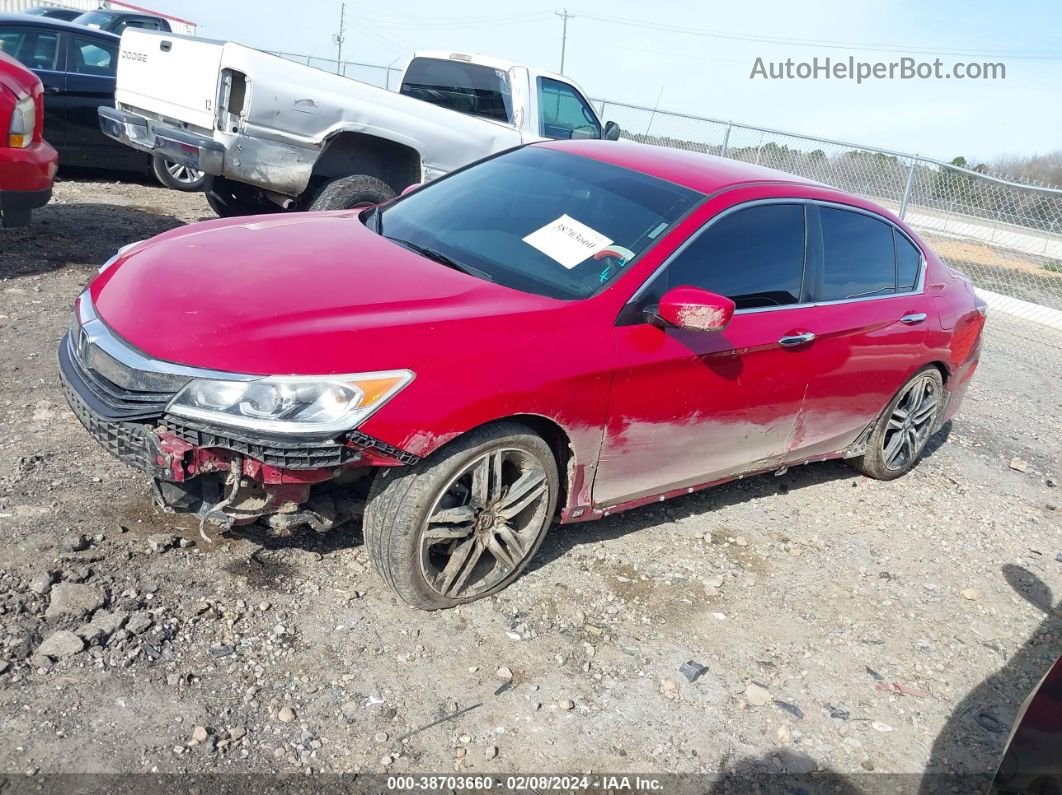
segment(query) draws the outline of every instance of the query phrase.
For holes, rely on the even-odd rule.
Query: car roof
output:
[[[22,24],[83,34],[95,35],[116,41],[120,40],[120,36],[83,25],[53,18],[26,14],[0,14],[0,24]]]
[[[660,178],[705,194],[710,194],[739,185],[768,182],[820,188],[829,188],[823,184],[792,174],[736,160],[695,152],[628,141],[572,140],[542,142],[536,145],[573,153]]]

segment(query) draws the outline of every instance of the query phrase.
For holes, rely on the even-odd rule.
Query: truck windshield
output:
[[[513,122],[511,89],[508,74],[503,70],[461,61],[429,58],[415,58],[409,63],[399,93],[465,114],[483,117],[507,123]]]
[[[704,196],[700,193],[648,175],[573,154],[531,145],[494,158],[428,185],[381,209],[372,227],[386,237],[435,260],[508,287],[545,296],[568,300],[588,297],[620,275],[632,262]]]

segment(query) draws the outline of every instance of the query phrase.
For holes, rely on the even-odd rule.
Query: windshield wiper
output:
[[[486,272],[472,266],[458,262],[442,252],[430,247],[424,246],[414,242],[397,238],[389,237],[386,238],[427,258],[458,271],[475,276],[489,282],[495,281],[491,275]]]

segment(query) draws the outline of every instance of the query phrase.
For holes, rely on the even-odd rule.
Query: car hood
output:
[[[515,291],[445,267],[368,231],[353,211],[216,220],[172,230],[127,250],[89,286],[97,314],[115,333],[137,349],[157,359],[202,368],[249,374],[319,374],[407,368],[438,354],[455,323],[465,340],[482,323],[485,334],[498,315],[547,312],[567,305],[563,302]]]

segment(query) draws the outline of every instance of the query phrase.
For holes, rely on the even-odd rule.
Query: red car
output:
[[[957,410],[977,364],[986,309],[967,278],[947,267],[898,218],[866,201],[787,174],[676,150],[612,142],[542,142],[486,159],[374,209],[218,220],[176,229],[118,252],[76,302],[77,322],[59,348],[68,401],[91,433],[111,452],[154,476],[158,501],[226,527],[258,520],[280,532],[303,523],[322,531],[364,506],[363,534],[381,574],[403,599],[421,608],[446,607],[497,592],[518,577],[553,522],[586,521],[744,476],[823,459],[845,458],[866,475],[891,480],[914,467],[934,431]]]
[[[43,121],[43,88],[40,80],[17,61],[0,50],[0,151],[0,223],[4,228],[29,224],[31,210],[44,205],[50,200],[53,180],[57,168],[58,154],[42,137]]]

